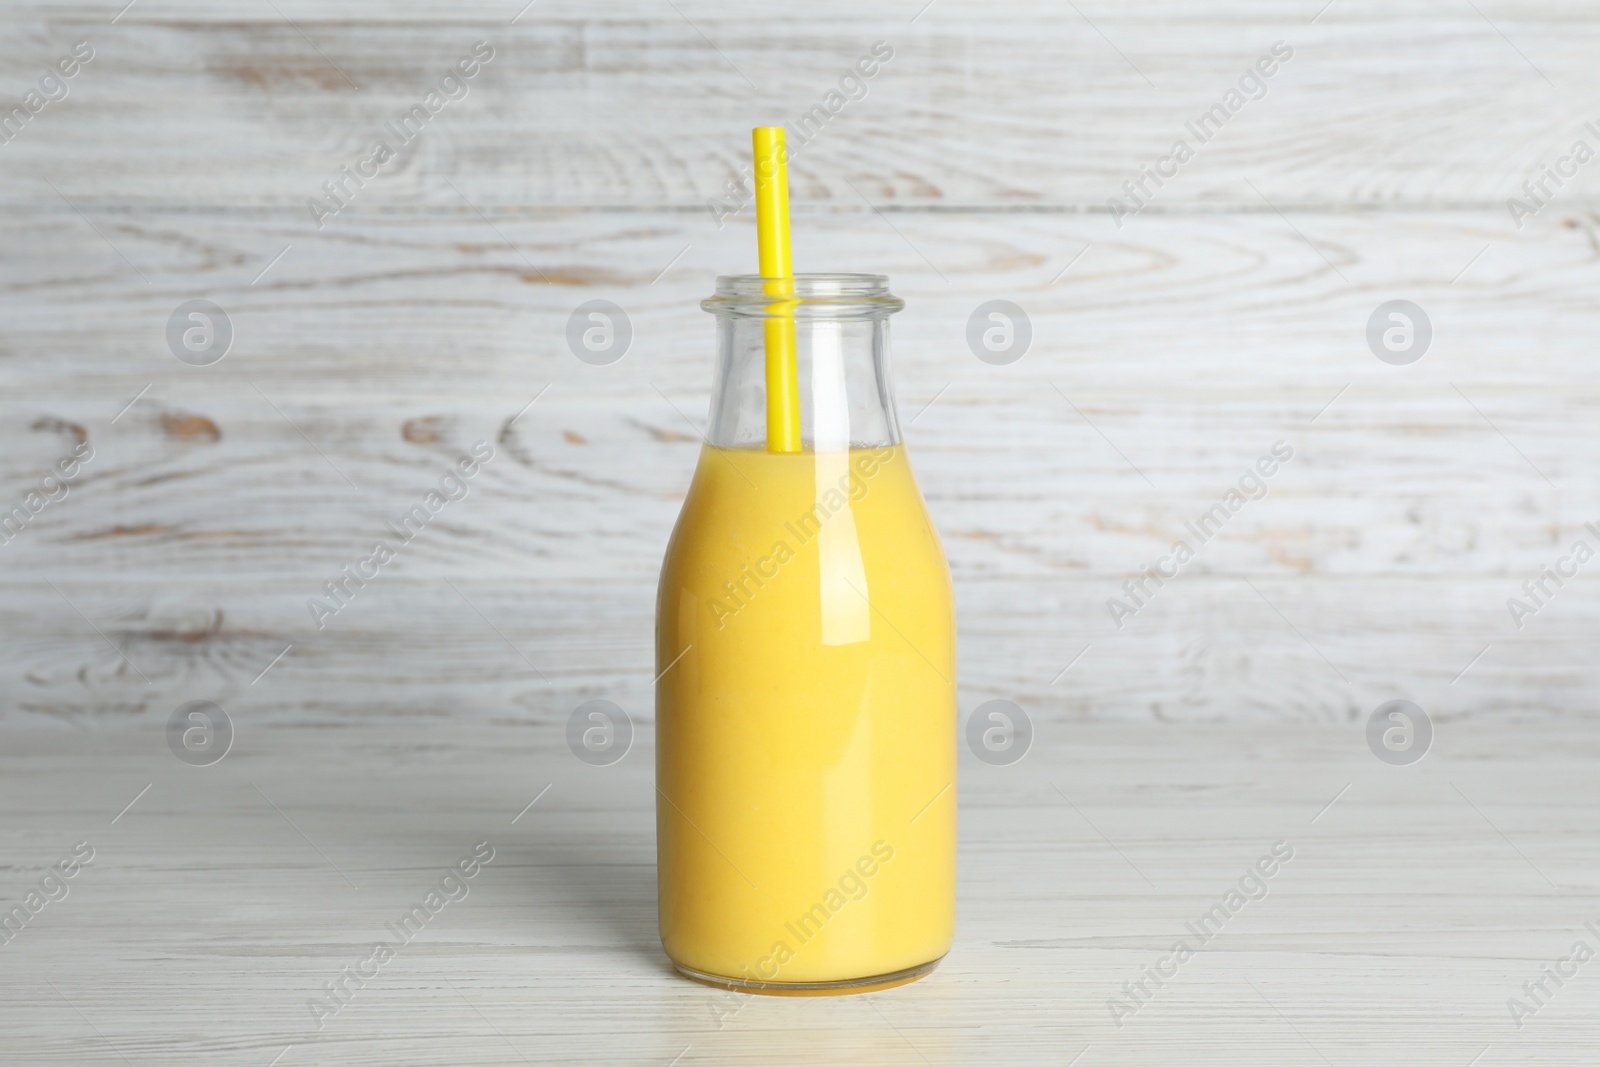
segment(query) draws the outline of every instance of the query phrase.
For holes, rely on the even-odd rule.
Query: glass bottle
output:
[[[749,992],[832,993],[863,991],[910,981],[932,970],[951,945],[954,926],[956,791],[955,625],[948,565],[901,443],[890,379],[888,317],[903,307],[880,275],[820,274],[795,276],[790,300],[775,306],[757,276],[722,277],[704,308],[717,316],[718,356],[707,439],[662,566],[657,612],[657,810],[660,933],[665,950],[680,971],[695,979]],[[780,305],[795,322],[803,448],[796,453],[767,450],[764,323]]]

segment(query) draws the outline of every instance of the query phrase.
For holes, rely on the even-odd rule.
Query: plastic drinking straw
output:
[[[782,126],[754,128],[752,134],[756,182],[756,201],[760,273],[768,296],[792,297],[794,292],[791,255],[785,132]],[[802,451],[796,332],[792,311],[794,300],[785,300],[768,305],[769,317],[764,322],[766,357],[765,367],[767,398],[767,451],[795,453]]]

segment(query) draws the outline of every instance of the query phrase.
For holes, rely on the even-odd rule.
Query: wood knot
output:
[[[87,432],[81,425],[56,417],[42,417],[35,420],[30,427],[34,432],[68,433],[75,439],[76,443],[81,444],[87,440]]]
[[[163,412],[160,417],[161,428],[168,437],[180,440],[193,440],[203,438],[213,442],[219,441],[222,436],[220,430],[212,420],[202,415]]]
[[[401,425],[401,436],[405,441],[416,444],[433,444],[438,442],[440,431],[444,420],[437,416],[408,419]]]

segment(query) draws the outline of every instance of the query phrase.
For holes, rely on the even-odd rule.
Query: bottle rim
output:
[[[879,274],[833,272],[829,273],[801,273],[788,278],[766,278],[759,275],[727,275],[717,277],[716,294],[700,303],[703,309],[714,314],[766,318],[792,317],[805,319],[886,316],[902,309],[905,301],[889,293],[889,277]]]

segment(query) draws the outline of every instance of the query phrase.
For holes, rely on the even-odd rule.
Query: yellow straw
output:
[[[754,128],[752,134],[756,181],[756,201],[760,271],[767,296],[793,297],[785,133],[782,126]],[[792,299],[768,305],[770,317],[765,320],[767,411],[767,451],[796,453],[802,451],[796,333]]]

